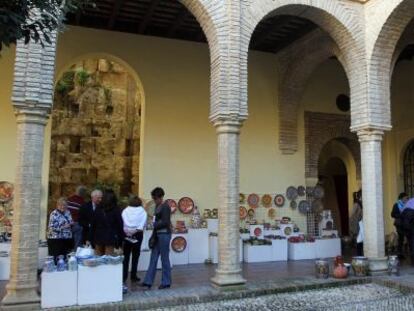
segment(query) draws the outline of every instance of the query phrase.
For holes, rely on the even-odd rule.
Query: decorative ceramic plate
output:
[[[247,209],[245,207],[241,206],[240,207],[239,209],[240,219],[245,219],[247,216]]]
[[[299,202],[298,208],[300,213],[305,214],[310,211],[310,205],[308,201],[304,200],[303,200]]]
[[[188,214],[192,212],[194,208],[194,202],[191,198],[187,197],[184,197],[180,199],[178,203],[178,209],[184,214]]]
[[[258,237],[262,234],[262,232],[261,228],[258,227],[254,229],[254,234],[257,238]]]
[[[292,209],[296,209],[297,207],[297,202],[293,200],[290,202],[290,206]]]
[[[303,186],[299,186],[297,189],[299,197],[300,196],[305,196],[306,192],[306,188]]]
[[[259,206],[260,197],[256,194],[250,194],[247,199],[247,204],[248,202],[249,207],[253,208],[257,208],[258,204]]]
[[[3,181],[1,182],[0,183],[0,203],[6,203],[10,201],[13,197],[13,192],[14,188],[12,184],[8,182],[4,181]]]
[[[241,204],[245,203],[246,198],[244,194],[242,193],[240,193],[239,196],[239,203]]]
[[[255,213],[254,209],[249,209],[248,212],[248,216],[252,218],[253,216],[254,218]]]
[[[285,227],[283,232],[284,232],[285,235],[288,236],[292,234],[292,228],[288,226],[289,227]]]
[[[170,207],[171,211],[171,214],[175,213],[177,209],[177,204],[175,200],[171,199],[167,199],[166,202]]]
[[[275,205],[278,207],[283,207],[283,206],[285,202],[285,197],[281,194],[279,194],[275,196],[274,201]]]
[[[298,192],[297,188],[296,188],[292,186],[291,186],[287,188],[286,192],[286,196],[288,200],[295,200],[298,196]]]
[[[313,191],[314,187],[312,187],[308,186],[307,188],[306,186],[306,195],[311,196],[312,198],[313,194]]]
[[[0,211],[0,222],[1,222],[5,219],[6,215],[6,214],[3,208],[1,208]]]
[[[317,213],[317,212],[321,212],[323,208],[322,201],[321,199],[317,199],[313,200],[313,201],[311,205],[311,208],[312,212]]]
[[[318,185],[314,187],[313,192],[313,197],[317,199],[320,199],[324,197],[324,190],[322,186]]]
[[[172,250],[178,253],[179,253],[183,252],[186,248],[187,244],[187,242],[185,238],[181,236],[178,236],[174,238],[171,243]]]
[[[272,203],[272,196],[268,194],[264,194],[266,195],[263,195],[261,201],[263,206],[266,207],[270,207]]]
[[[276,212],[274,208],[270,208],[268,211],[268,217],[272,219],[276,217]]]

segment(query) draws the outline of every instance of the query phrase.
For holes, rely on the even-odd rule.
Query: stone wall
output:
[[[82,184],[91,188],[98,184],[110,185],[123,196],[131,192],[138,193],[139,158],[140,154],[140,115],[141,111],[139,93],[136,81],[123,67],[116,63],[103,59],[88,59],[75,64],[66,71],[58,81],[55,88],[54,107],[52,113],[52,131],[50,165],[49,182],[49,207],[53,206],[58,197],[71,195],[78,185]]]

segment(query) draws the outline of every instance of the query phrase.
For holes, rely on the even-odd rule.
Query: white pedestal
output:
[[[318,239],[315,241],[316,247],[316,257],[319,258],[326,258],[335,257],[342,254],[341,251],[341,241],[338,237],[333,239]]]
[[[281,240],[271,240],[272,244],[272,248],[271,261],[287,261],[288,259],[288,244],[287,239],[283,239]]]
[[[288,242],[288,260],[292,260],[316,259],[316,242],[292,243]]]
[[[91,267],[79,266],[78,271],[78,305],[105,303],[122,301],[122,264],[118,264],[116,265],[102,265],[95,267]],[[62,291],[61,295],[66,293],[66,291]]]
[[[43,308],[64,307],[69,306],[76,305],[78,301],[77,297],[78,293],[77,291],[78,283],[78,271],[63,271],[61,272],[52,272],[48,273],[46,272],[42,273],[41,280],[41,307]],[[95,283],[89,283],[88,286],[91,287],[91,284]]]
[[[218,227],[219,227],[218,223],[218,219],[207,219],[207,225],[208,231],[209,233],[213,232],[214,233],[218,233]]]
[[[188,235],[188,243],[187,247],[189,248],[189,264],[203,263],[209,256],[209,250],[208,246],[209,242],[209,236],[208,229],[201,228],[203,229],[189,229]]]
[[[0,280],[9,280],[10,276],[10,258],[9,256],[7,257],[0,257]]]
[[[259,262],[267,262],[272,261],[272,245],[252,245],[248,243],[247,242],[244,246],[243,253],[244,262],[250,263]]]
[[[187,244],[185,250],[179,253],[174,251],[171,246],[171,244],[170,245],[170,261],[171,261],[173,265],[184,265],[189,264],[189,249],[191,246],[189,243],[188,238],[188,234],[173,234],[171,239],[171,243],[175,237],[182,237],[186,240]]]
[[[0,243],[0,251],[5,251],[10,252],[11,248],[11,243],[7,242],[4,242]]]

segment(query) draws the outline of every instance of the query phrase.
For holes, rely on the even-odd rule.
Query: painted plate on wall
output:
[[[323,207],[322,200],[320,199],[316,199],[312,201],[311,208],[312,212],[317,213],[322,211]]]
[[[304,200],[303,200],[299,202],[298,209],[300,213],[305,214],[310,211],[310,205],[308,201]]]
[[[295,209],[297,208],[297,202],[294,200],[293,199],[290,203],[290,208]]]
[[[245,194],[241,193],[239,195],[239,203],[241,204],[245,203],[245,199],[246,200]]]
[[[303,186],[299,186],[297,189],[299,197],[300,196],[305,196],[306,192],[306,188]]]
[[[253,193],[254,194],[250,194],[247,199],[247,204],[248,202],[249,207],[253,208],[257,208],[259,204],[260,198],[258,195]]]
[[[177,209],[177,204],[175,200],[171,199],[167,199],[166,202],[169,206],[171,210],[171,214],[175,213]]]
[[[246,208],[242,206],[240,206],[239,211],[240,219],[245,219],[247,217],[247,213],[248,213]]]
[[[253,218],[255,214],[255,213],[254,209],[249,209],[248,212],[248,216],[251,218]]]
[[[187,244],[187,242],[185,238],[181,236],[177,236],[172,240],[171,245],[172,250],[178,253],[179,253],[183,252],[186,248]]]
[[[276,210],[274,208],[270,208],[268,211],[268,217],[272,219],[276,217]]]
[[[313,194],[313,191],[314,187],[312,187],[308,186],[307,188],[306,186],[306,195],[311,196],[312,198]]]
[[[4,181],[3,181],[1,182],[0,183],[0,203],[6,203],[10,201],[13,197],[13,192],[14,188],[12,184],[8,182]]]
[[[275,205],[278,207],[283,207],[285,203],[285,197],[281,194],[279,194],[275,196],[274,201]]]
[[[318,185],[314,187],[313,192],[313,197],[317,199],[322,199],[324,196],[324,188],[322,186]]]
[[[295,200],[298,196],[298,191],[296,187],[292,186],[291,186],[287,188],[286,192],[286,196],[288,200]]]
[[[263,206],[268,208],[269,207],[272,205],[272,196],[268,194],[264,194],[266,195],[263,195],[261,201]]]
[[[194,208],[194,202],[191,198],[187,197],[184,197],[180,199],[178,203],[178,209],[184,214],[188,214],[192,212]]]

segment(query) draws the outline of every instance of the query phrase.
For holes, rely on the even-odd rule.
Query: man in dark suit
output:
[[[85,204],[80,208],[79,213],[79,224],[82,226],[83,230],[83,242],[86,243],[90,242],[90,232],[91,226],[93,219],[94,214],[96,209],[100,203],[102,199],[102,191],[97,189],[96,189],[92,191],[91,196],[91,201]]]

